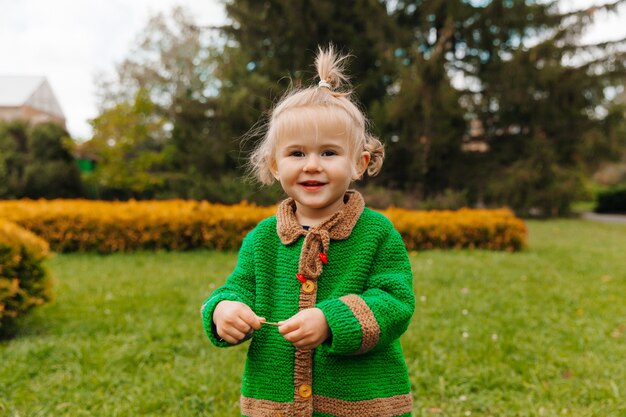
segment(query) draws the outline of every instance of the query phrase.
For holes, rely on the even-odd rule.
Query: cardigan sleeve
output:
[[[211,342],[218,347],[227,347],[232,345],[220,339],[217,333],[215,325],[212,318],[215,309],[218,303],[225,300],[236,301],[246,304],[254,311],[255,301],[255,274],[254,251],[254,235],[255,229],[245,237],[239,252],[237,264],[234,270],[228,277],[225,284],[214,291],[202,305],[201,310],[201,314],[204,330]]]
[[[415,302],[412,286],[412,271],[406,250],[400,234],[392,228],[380,245],[375,256],[365,291],[360,294],[348,294],[337,299],[325,300],[317,305],[325,314],[332,335],[329,348],[330,352],[340,354],[359,354],[389,344],[400,337],[407,329],[415,307]]]

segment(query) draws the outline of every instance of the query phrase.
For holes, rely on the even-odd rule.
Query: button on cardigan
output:
[[[221,300],[244,302],[258,315],[272,322],[286,320],[302,309],[316,307],[324,312],[332,337],[312,351],[298,350],[281,336],[275,326],[263,326],[252,335],[243,377],[240,402],[242,415],[250,417],[282,416],[313,417],[320,416],[363,417],[411,416],[412,401],[408,374],[399,339],[407,328],[415,306],[410,265],[402,239],[389,220],[381,214],[364,207],[363,199],[358,192],[348,191],[344,208],[321,224],[306,230],[296,222],[294,201],[289,198],[280,204],[276,215],[266,219],[247,235],[240,250],[237,266],[224,285],[216,290],[204,303],[201,310],[204,328],[212,343],[220,347],[231,346],[217,335],[212,319],[214,309]],[[297,274],[306,278],[300,283]]]

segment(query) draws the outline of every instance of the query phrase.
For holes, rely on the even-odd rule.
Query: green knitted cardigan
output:
[[[364,207],[360,193],[348,191],[344,208],[322,224],[306,230],[296,221],[294,200],[288,199],[280,204],[276,215],[264,220],[246,236],[240,250],[237,266],[224,285],[216,290],[204,303],[201,310],[204,328],[211,342],[218,347],[232,346],[217,336],[212,319],[214,310],[219,301],[230,300],[245,303],[258,315],[274,322],[287,319],[303,309],[317,307],[325,314],[332,336],[311,352],[297,349],[282,337],[275,326],[264,325],[252,335],[243,377],[240,403],[242,415],[250,417],[281,416],[358,416],[362,417],[411,416],[412,401],[408,374],[399,339],[406,330],[415,307],[411,269],[403,241],[389,220],[381,214]]]

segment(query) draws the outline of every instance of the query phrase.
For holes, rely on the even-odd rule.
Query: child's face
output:
[[[299,127],[278,140],[276,154],[276,164],[273,171],[287,195],[294,199],[297,207],[296,215],[301,224],[313,226],[331,215],[342,207],[344,195],[356,173],[360,174],[369,161],[369,153],[363,152],[358,160],[349,148],[349,139],[345,131],[331,124],[322,123],[318,125],[312,125]]]

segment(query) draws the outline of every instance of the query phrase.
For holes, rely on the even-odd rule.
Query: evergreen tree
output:
[[[559,11],[560,2],[538,2],[526,0],[497,0],[486,2],[432,0],[428,1],[398,1],[391,13],[410,36],[404,47],[408,56],[413,52],[425,61],[426,69],[418,57],[410,64],[423,70],[419,79],[426,85],[438,84],[437,75],[448,78],[448,84],[454,84],[466,121],[477,120],[482,135],[472,138],[467,127],[465,138],[482,140],[489,150],[481,154],[468,154],[456,161],[470,176],[452,170],[446,180],[460,188],[469,188],[474,199],[494,204],[509,204],[524,213],[535,207],[545,214],[562,214],[581,191],[581,178],[602,159],[616,150],[615,133],[624,119],[611,106],[606,87],[621,85],[626,75],[624,54],[615,48],[625,40],[595,45],[580,45],[581,36],[597,12],[614,10],[623,0],[583,10],[564,12]],[[424,106],[424,128],[446,113],[435,113],[437,103],[428,94]],[[458,146],[458,140],[447,140],[440,132],[432,141],[453,152],[449,145]],[[427,148],[413,153],[426,159]],[[449,97],[449,105],[453,102],[444,85],[442,97]],[[450,119],[450,127],[457,126],[458,119]],[[609,112],[612,117],[603,117],[602,111]],[[401,87],[398,96],[400,101],[403,94]],[[435,180],[436,188],[443,184]]]
[[[291,86],[307,86],[317,82],[314,68],[312,64],[317,48],[332,43],[341,51],[353,55],[348,68],[356,94],[366,110],[370,111],[381,103],[389,86],[394,81],[391,75],[394,71],[392,55],[393,40],[397,34],[383,2],[371,0],[357,0],[341,2],[326,0],[273,0],[261,2],[250,0],[232,0],[225,3],[227,13],[232,23],[222,28],[227,40],[217,74],[221,83],[219,99],[224,118],[228,123],[226,134],[232,137],[239,137],[251,128],[271,106]]]
[[[226,3],[226,10],[233,23],[223,29],[231,42],[225,49],[223,64],[218,66],[217,76],[223,81],[219,99],[229,112],[224,118],[231,123],[229,135],[236,136],[245,132],[272,103],[273,99],[280,96],[290,84],[311,84],[314,73],[301,70],[310,68],[317,46],[334,42],[340,49],[355,55],[350,68],[357,94],[372,119],[377,132],[386,144],[387,164],[381,176],[373,182],[427,197],[462,184],[459,179],[465,176],[460,143],[465,130],[463,110],[459,104],[460,93],[451,86],[446,65],[446,51],[450,36],[434,37],[429,34],[433,23],[429,20],[436,11],[451,2],[427,2],[417,5],[404,2],[358,1],[341,2],[319,1],[266,1],[234,0]]]

